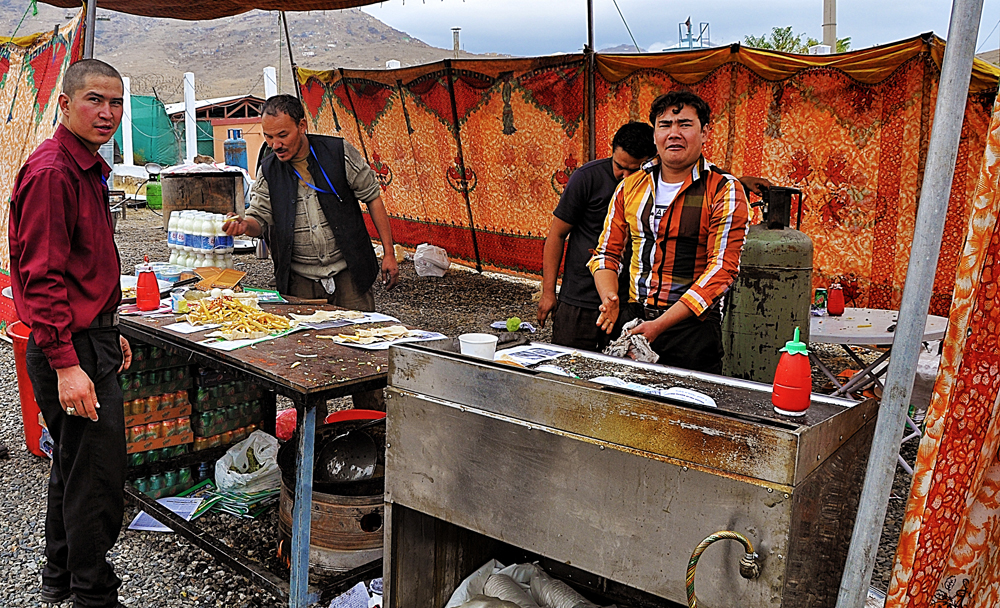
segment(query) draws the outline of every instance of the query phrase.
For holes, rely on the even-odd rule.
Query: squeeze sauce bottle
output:
[[[143,259],[146,263],[141,269],[137,279],[136,296],[136,300],[137,308],[142,311],[156,310],[159,306],[160,301],[158,284],[154,273],[151,267],[148,263],[148,255]]]
[[[831,316],[841,316],[844,312],[845,303],[843,291],[841,285],[838,283],[833,283],[828,287],[827,302],[827,314]]]
[[[806,344],[800,341],[800,328],[795,328],[793,340],[786,343],[785,347],[781,349],[782,354],[777,367],[773,383],[772,402],[776,413],[789,416],[803,416],[810,404],[812,379],[811,378],[811,368]]]

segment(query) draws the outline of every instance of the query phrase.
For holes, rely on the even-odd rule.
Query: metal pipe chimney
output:
[[[837,49],[836,7],[836,0],[824,0],[823,11],[823,44],[830,46],[831,52],[836,53]]]
[[[454,27],[452,28],[453,35],[454,58],[459,58],[460,48],[460,27]]]

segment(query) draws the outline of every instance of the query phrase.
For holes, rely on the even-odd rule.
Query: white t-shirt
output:
[[[658,179],[653,212],[654,230],[658,229],[658,225],[661,218],[665,216],[679,191],[683,185],[683,182],[675,183],[668,183],[663,181],[661,176]]]

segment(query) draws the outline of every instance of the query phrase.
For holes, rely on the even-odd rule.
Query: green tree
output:
[[[795,35],[790,25],[786,27],[774,27],[769,35],[758,36],[746,35],[744,42],[746,46],[763,49],[802,54],[807,54],[810,47],[820,42],[803,34]],[[850,37],[838,39],[836,53],[848,52],[850,45]]]

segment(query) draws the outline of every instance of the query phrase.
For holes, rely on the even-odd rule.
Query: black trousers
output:
[[[555,310],[551,315],[552,331],[552,343],[580,350],[603,352],[610,342],[621,334],[621,328],[624,324],[621,318],[615,324],[611,333],[606,333],[596,325],[600,313],[599,309],[587,309],[559,301]]]
[[[81,416],[67,416],[59,402],[57,375],[33,339],[29,339],[26,357],[27,368],[37,402],[54,442],[53,458],[48,489],[45,537],[47,562],[42,572],[43,584],[72,590],[76,595],[75,607],[118,607],[117,591],[121,584],[106,556],[118,538],[124,514],[124,487],[127,464],[122,392],[117,379],[117,371],[123,361],[117,328],[83,331],[73,335],[73,343],[82,368],[91,377],[100,406],[97,423]]]
[[[651,347],[660,357],[659,364],[721,375],[724,352],[721,331],[721,313],[716,305],[704,312],[703,317],[691,317],[666,330],[652,342]],[[630,303],[622,309],[619,320],[625,322],[638,318],[645,320],[653,320],[659,313],[646,311],[640,304]]]

